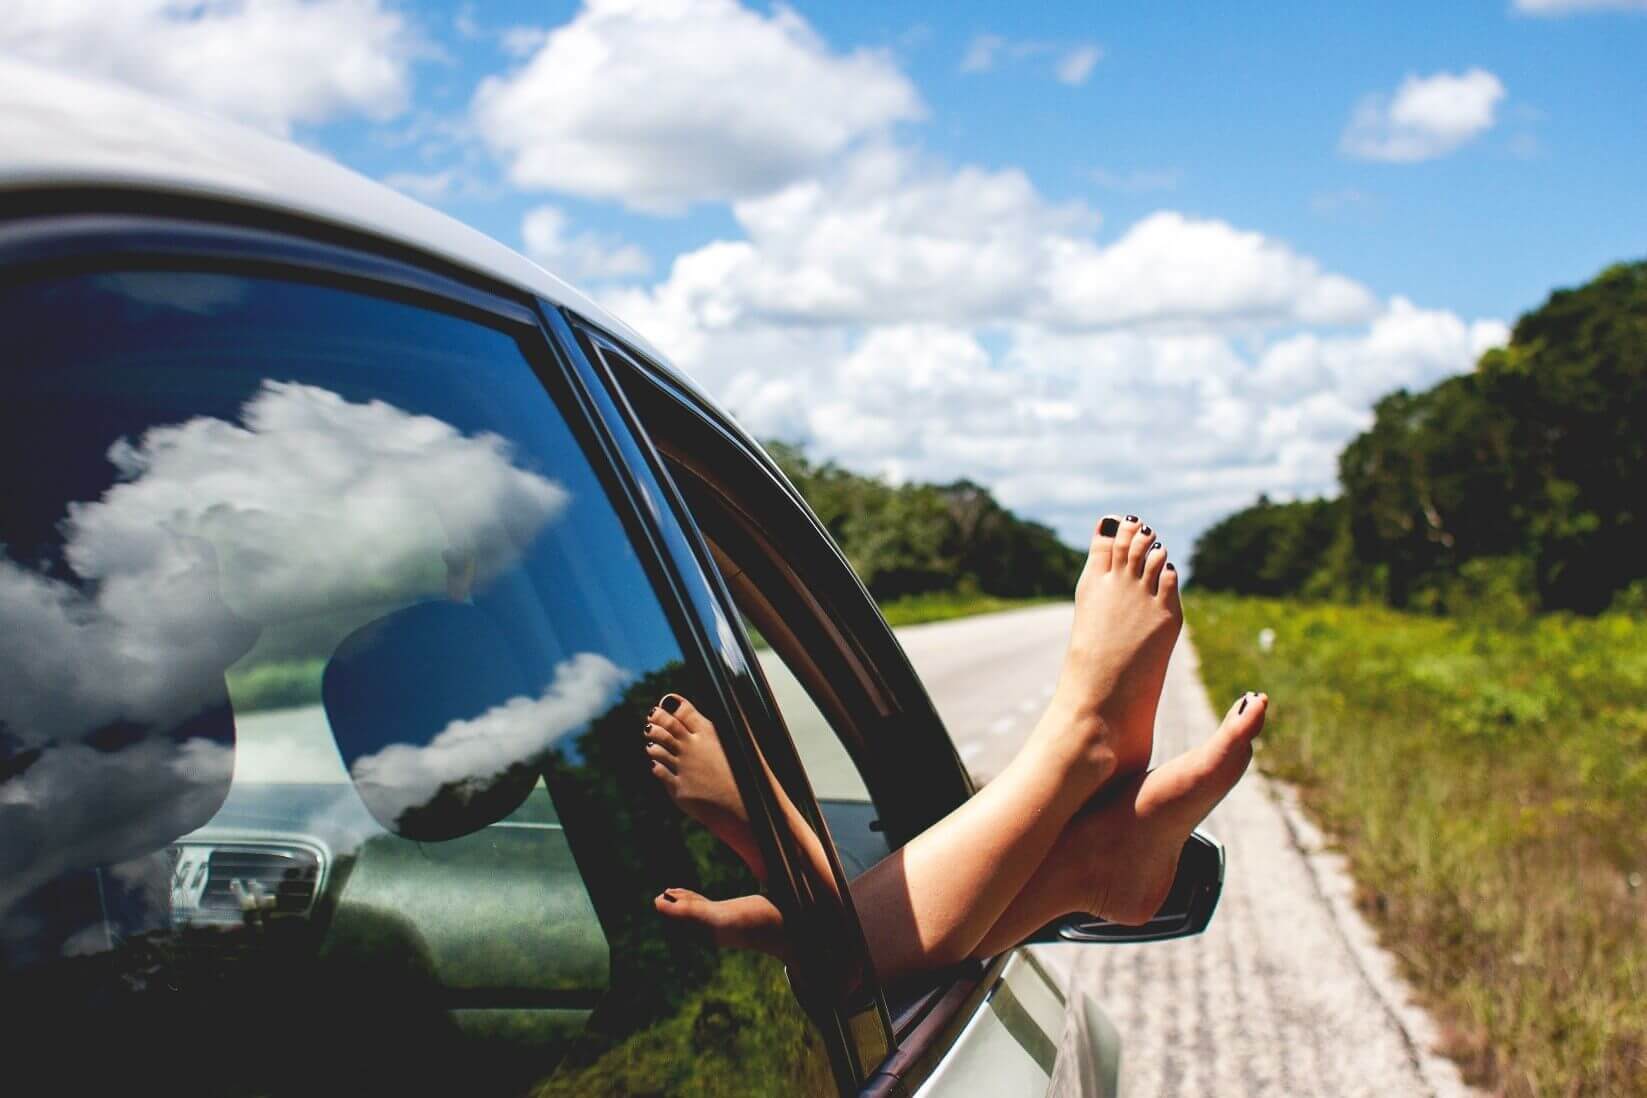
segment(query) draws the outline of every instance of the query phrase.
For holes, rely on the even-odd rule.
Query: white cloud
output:
[[[969,42],[959,67],[961,73],[974,74],[992,71],[1007,62],[1014,63],[1035,60],[1051,60],[1051,73],[1059,82],[1073,86],[1084,84],[1103,55],[1102,48],[1093,43],[1080,43],[1070,46],[1045,41],[1029,40],[1010,40],[997,34],[983,33],[974,36]]]
[[[1339,446],[1368,423],[1373,399],[1397,385],[1422,386],[1472,365],[1483,346],[1507,336],[1501,323],[1475,322],[1396,298],[1385,302],[1273,238],[1168,210],[1144,217],[1107,242],[1098,239],[1096,214],[1084,205],[1049,203],[1019,172],[943,168],[890,148],[873,148],[851,159],[837,175],[733,206],[744,237],[718,241],[679,257],[659,284],[609,293],[609,304],[660,345],[757,435],[801,442],[817,455],[894,477],[949,479],[968,475],[1080,545],[1095,513],[1116,507],[1150,514],[1182,558],[1203,526],[1265,491],[1276,497],[1332,490]]]
[[[639,277],[650,273],[652,264],[648,254],[636,245],[613,240],[591,232],[571,233],[564,212],[554,206],[544,205],[531,210],[524,216],[521,231],[527,255],[556,274],[571,281],[607,281]]]
[[[1592,11],[1647,11],[1647,0],[1514,0],[1514,10],[1526,14],[1545,16],[1553,16]]]
[[[590,0],[571,22],[554,30],[524,67],[482,83],[471,106],[482,139],[504,160],[515,185],[618,200],[636,208],[673,212],[694,201],[736,198],[770,191],[818,169],[854,143],[925,111],[916,90],[887,55],[872,51],[834,52],[795,11],[780,6],[766,15],[729,0],[677,0],[648,4],[633,0]]]
[[[0,25],[0,50],[58,67],[119,80],[211,113],[225,115],[282,135],[298,124],[317,123],[352,113],[381,121],[404,111],[410,94],[410,64],[426,50],[404,16],[380,0],[23,0],[10,4]]]
[[[1072,49],[1059,58],[1055,67],[1055,75],[1061,83],[1074,86],[1084,84],[1103,54],[1100,48],[1094,45],[1084,45]]]
[[[1445,155],[1493,126],[1498,105],[1506,90],[1496,75],[1477,67],[1458,74],[1442,72],[1426,77],[1408,75],[1392,97],[1376,94],[1364,98],[1357,106],[1341,139],[1341,148],[1350,155],[1366,159],[1396,162],[1422,161]]]
[[[519,696],[506,701],[473,718],[452,721],[425,745],[396,743],[353,761],[349,772],[376,816],[387,822],[398,820],[407,809],[420,807],[456,788],[485,788],[513,767],[535,760],[564,736],[605,712],[630,674],[596,653],[579,653],[556,665],[552,681],[539,697]]]
[[[1185,325],[1355,321],[1371,315],[1376,305],[1365,289],[1260,234],[1239,231],[1224,223],[1164,212],[1149,216],[1107,246],[1096,239],[1097,214],[1081,203],[1049,203],[1018,170],[944,169],[892,148],[874,147],[851,158],[830,177],[800,183],[732,207],[747,239],[717,242],[677,258],[668,279],[645,296],[620,298],[620,307],[665,329],[722,328],[748,319],[785,323],[938,323],[970,325],[1032,320],[1070,329],[1139,324]]]
[[[0,557],[0,637],[29,638],[0,659],[0,725],[28,745],[78,736],[116,720],[164,723],[199,706],[204,691],[220,689],[225,665],[246,650],[258,624],[447,591],[443,553],[454,548],[472,555],[478,575],[496,575],[570,500],[564,487],[513,464],[510,445],[493,435],[466,436],[437,419],[409,414],[382,402],[354,403],[312,386],[269,382],[243,407],[240,424],[203,416],[116,442],[107,455],[118,479],[98,500],[70,503],[61,525],[65,559],[86,590]]]

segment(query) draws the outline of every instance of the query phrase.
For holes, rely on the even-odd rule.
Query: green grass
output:
[[[881,603],[880,608],[888,623],[896,627],[1002,611],[1063,600],[1049,597],[1006,598],[984,594],[950,591],[940,591],[902,597]]]
[[[1265,770],[1299,784],[1305,801],[1349,856],[1365,909],[1443,1025],[1449,1047],[1472,1080],[1509,1095],[1647,1095],[1647,619],[1617,613],[1590,620],[1551,615],[1508,627],[1402,614],[1390,610],[1199,594],[1188,600],[1189,621],[1207,685],[1215,699],[1261,688],[1273,699],[1258,758]],[[1272,652],[1261,652],[1256,638],[1265,627],[1276,631]]]

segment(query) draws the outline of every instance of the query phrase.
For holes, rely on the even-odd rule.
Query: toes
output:
[[[659,700],[659,708],[665,713],[672,716],[690,731],[697,732],[713,729],[713,724],[685,697],[676,693],[669,693]]]
[[[1181,605],[1179,595],[1179,579],[1177,569],[1171,561],[1165,561],[1158,582],[1158,595],[1169,603],[1175,614],[1181,614]]]
[[[678,754],[680,750],[679,742],[673,734],[659,724],[648,721],[645,727],[644,735],[648,741],[661,747],[671,754]]]
[[[669,794],[674,795],[678,787],[679,780],[675,772],[656,759],[651,759],[650,764],[650,770],[653,776],[659,780]]]
[[[1268,701],[1267,693],[1249,692],[1238,699],[1232,706],[1223,723],[1224,730],[1240,739],[1249,741],[1257,736],[1261,731],[1267,711]]]
[[[1090,562],[1100,571],[1108,571],[1111,565],[1115,543],[1121,519],[1117,516],[1107,515],[1098,520],[1090,551]]]
[[[656,910],[665,915],[687,921],[700,922],[705,921],[706,910],[710,905],[710,901],[698,893],[683,888],[668,888],[661,893],[653,900]]]
[[[674,774],[678,765],[674,754],[656,742],[647,742],[644,751],[654,764],[654,773],[659,765]]]
[[[691,733],[687,726],[675,716],[662,709],[658,708],[650,712],[647,719],[650,725],[661,730],[675,740],[677,744],[684,743]]]
[[[1158,593],[1159,589],[1160,578],[1167,563],[1167,549],[1159,542],[1154,542],[1146,556],[1144,564],[1143,578],[1147,588],[1152,595]]]
[[[1135,576],[1142,576],[1147,557],[1153,546],[1159,544],[1154,535],[1153,529],[1148,524],[1139,528],[1128,548],[1126,567]]]
[[[1126,567],[1132,543],[1138,534],[1141,526],[1141,520],[1135,515],[1126,515],[1120,522],[1112,544],[1112,551],[1110,569],[1114,570]]]

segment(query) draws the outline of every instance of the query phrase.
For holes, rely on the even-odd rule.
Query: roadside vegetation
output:
[[[1647,620],[1638,614],[1544,615],[1513,627],[1361,607],[1199,593],[1188,598],[1189,624],[1213,698],[1261,688],[1274,699],[1258,755],[1264,770],[1298,784],[1303,800],[1348,854],[1366,911],[1446,1028],[1448,1048],[1473,1081],[1510,1095],[1647,1094]],[[1263,630],[1275,632],[1270,652],[1258,643]]]
[[[1445,1026],[1448,1047],[1473,1081],[1507,1095],[1647,1094],[1647,501],[1647,263],[1612,266],[1582,288],[1558,292],[1517,322],[1509,346],[1484,354],[1475,371],[1419,393],[1395,392],[1376,405],[1374,423],[1341,452],[1337,497],[1281,503],[1263,499],[1208,529],[1195,547],[1187,611],[1212,696],[1263,688],[1275,699],[1259,753],[1265,770],[1291,781],[1350,859],[1367,912]]]

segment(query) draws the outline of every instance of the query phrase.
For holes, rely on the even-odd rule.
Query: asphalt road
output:
[[[1350,879],[1282,784],[1265,778],[1254,768],[1203,826],[1227,845],[1225,892],[1208,932],[1196,939],[1131,946],[1057,946],[1038,949],[1049,966],[1098,998],[1123,1036],[1123,1093],[1130,1098],[1187,1095],[1249,1096],[1467,1095],[1454,1065],[1434,1053],[1435,1024],[1410,1001],[1393,964],[1353,905]],[[1050,696],[1070,622],[1071,606],[1058,605],[899,629],[899,636],[978,781],[986,781],[1010,759]],[[1169,758],[1209,735],[1219,720],[1198,679],[1195,653],[1186,634],[1174,654],[1157,723],[1155,760]]]

